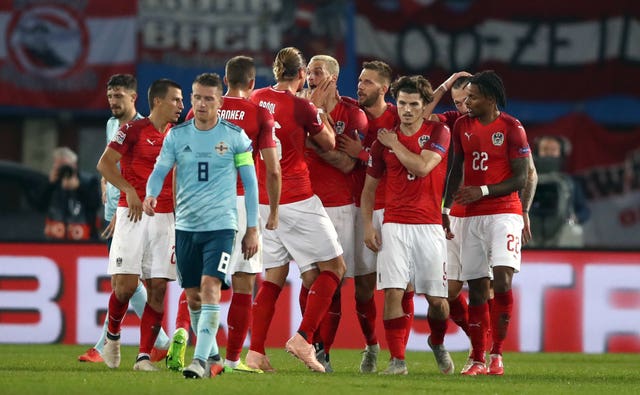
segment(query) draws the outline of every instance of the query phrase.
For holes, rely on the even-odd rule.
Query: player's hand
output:
[[[331,97],[335,96],[336,84],[336,80],[335,76],[330,77],[332,78],[327,78],[319,83],[313,91],[309,97],[309,99],[315,106],[320,108],[324,108]]]
[[[258,249],[258,232],[257,227],[248,227],[242,241],[242,250],[245,260],[247,260],[257,253]]]
[[[532,235],[530,227],[530,221],[529,216],[527,212],[523,212],[523,216],[524,226],[522,233],[522,244],[523,246],[527,244],[532,239]]]
[[[349,156],[353,158],[357,158],[362,150],[363,146],[359,138],[357,139],[352,138],[344,134],[336,135],[336,141],[338,150],[344,152]]]
[[[470,77],[473,75],[472,74],[466,71],[460,71],[455,73],[454,73],[446,80],[443,83],[447,89],[448,90],[450,90],[457,79],[461,77]]]
[[[112,237],[114,233],[117,215],[115,214],[114,214],[109,224],[103,231],[100,235],[102,239],[108,239]]]
[[[273,230],[277,229],[279,220],[278,212],[276,211],[277,212],[270,211],[265,227],[269,230]]]
[[[132,193],[126,193],[126,197],[127,203],[129,210],[127,216],[130,221],[135,222],[140,221],[142,217],[142,203],[134,190]]]
[[[378,233],[373,227],[368,227],[365,230],[364,240],[365,244],[368,248],[374,252],[378,252],[382,244],[380,235]]]
[[[377,137],[378,141],[386,147],[391,148],[392,148],[392,146],[398,142],[398,137],[396,133],[383,128],[378,131]]]
[[[455,235],[452,232],[450,226],[450,219],[448,214],[442,214],[442,225],[445,232],[446,239],[449,240],[453,239]]]
[[[460,204],[465,205],[469,204],[478,200],[482,198],[482,191],[479,186],[462,186],[457,192],[454,197],[455,201]]]
[[[154,216],[155,212],[155,208],[157,204],[157,199],[153,197],[147,196],[142,204],[142,209],[146,215],[150,216]]]

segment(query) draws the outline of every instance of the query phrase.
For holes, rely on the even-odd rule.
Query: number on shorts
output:
[[[218,267],[218,271],[226,274],[230,263],[231,255],[225,252],[222,252]]]
[[[521,253],[520,252],[520,237],[512,234],[508,234],[507,237],[507,250],[511,252],[515,252],[517,254]]]
[[[204,182],[208,181],[209,177],[208,176],[208,162],[198,162],[198,181]]]

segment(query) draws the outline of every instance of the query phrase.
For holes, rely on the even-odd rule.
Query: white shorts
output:
[[[325,207],[325,210],[334,226],[338,235],[338,239],[343,249],[343,256],[347,269],[347,273],[344,277],[354,277],[348,273],[353,271],[353,265],[355,242],[355,217],[356,209],[355,204],[336,207]]]
[[[447,276],[449,280],[461,281],[462,267],[460,257],[462,242],[462,230],[464,227],[464,223],[465,217],[449,216],[450,224],[450,231],[454,234],[454,238],[446,241],[447,247]]]
[[[279,206],[279,224],[277,229],[271,230],[263,229],[263,264],[265,269],[273,268],[288,265],[291,260],[295,261],[299,268],[301,274],[316,267],[315,262],[327,261],[341,255],[343,251],[338,239],[337,233],[318,197],[315,195],[305,200]],[[268,217],[269,205],[260,205],[260,213],[264,227]]]
[[[377,268],[377,254],[369,249],[364,242],[364,228],[361,210],[358,207],[356,211],[355,228],[355,248],[353,269],[350,268],[347,262],[347,273],[345,277],[361,276],[376,272]],[[373,226],[380,234],[381,232],[384,214],[384,209],[373,210],[372,221]]]
[[[382,227],[382,245],[378,254],[377,263],[378,278],[377,289],[383,289],[394,288],[405,289],[409,283],[413,284],[417,294],[424,294],[437,297],[448,297],[448,286],[446,272],[446,240],[442,225],[436,224],[409,224],[385,223]]]
[[[116,211],[117,218],[109,258],[108,274],[135,274],[140,276],[142,280],[153,278],[165,278],[171,280],[176,280],[175,243],[175,224],[174,213],[157,213],[151,217],[143,213],[140,221],[134,223],[127,218],[129,210],[127,207],[118,207]]]
[[[498,266],[505,266],[513,268],[516,273],[520,270],[521,258],[521,236],[524,224],[522,216],[515,214],[496,214],[492,215],[467,217],[462,232],[462,246],[460,258],[462,263],[462,281],[486,277],[492,278],[492,268]]]
[[[237,211],[238,231],[236,235],[235,242],[232,254],[231,263],[227,273],[228,275],[232,275],[237,272],[241,272],[255,274],[262,272],[262,233],[259,229],[258,239],[259,237],[259,248],[256,254],[248,260],[245,260],[242,251],[242,240],[246,233],[247,219],[245,203],[245,196],[237,196]]]

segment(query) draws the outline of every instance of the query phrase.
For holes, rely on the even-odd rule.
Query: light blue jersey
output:
[[[249,170],[253,173],[252,183],[256,183],[253,162],[251,158],[252,142],[243,130],[237,126],[219,118],[216,127],[206,131],[197,130],[192,119],[171,129],[165,139],[161,151],[147,185],[147,196],[158,196],[165,176],[176,163],[176,206],[175,210],[177,230],[197,232],[230,229],[237,230],[236,187],[238,171]],[[255,203],[257,213],[257,195]]]
[[[120,191],[118,188],[107,182],[106,185],[106,193],[105,210],[104,219],[107,221],[111,221],[116,210],[120,196]],[[106,128],[106,140],[107,144],[111,141],[118,130],[120,126],[119,119],[112,117],[107,121]],[[136,113],[135,117],[131,120],[135,120],[143,118],[142,114]]]

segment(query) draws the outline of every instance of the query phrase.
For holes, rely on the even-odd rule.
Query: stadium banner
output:
[[[544,251],[524,250],[522,270],[514,278],[514,307],[511,325],[505,345],[506,351],[541,352],[640,352],[640,256],[640,252]],[[0,244],[0,343],[36,343],[93,344],[100,334],[110,291],[109,279],[106,275],[107,259],[105,246],[88,244],[9,244]],[[293,266],[288,281],[279,298],[267,341],[268,347],[282,347],[300,323],[298,295],[301,284],[297,269]],[[347,280],[342,290],[342,318],[334,347],[360,349],[364,344],[356,317],[353,299],[353,281]],[[415,320],[407,348],[416,351],[427,351],[428,324],[426,319],[427,305],[423,297],[415,297]],[[173,333],[180,288],[173,282],[169,285],[164,328],[169,333]],[[451,351],[463,351],[469,348],[468,338],[451,322],[444,342]],[[139,321],[130,310],[123,324],[122,341],[126,344],[139,344]],[[226,344],[226,316],[231,296],[231,291],[224,291],[221,306],[221,329],[217,337],[221,346]],[[385,349],[382,321],[383,294],[379,290],[376,295],[378,306],[378,337]]]
[[[640,248],[640,162],[640,129],[627,132],[616,132],[608,130],[595,122],[586,114],[578,113],[562,117],[550,123],[527,129],[529,141],[533,144],[536,138],[545,135],[556,135],[565,137],[570,143],[572,149],[565,161],[566,170],[577,178],[582,185],[591,211],[591,218],[583,225],[585,246],[595,248]]]
[[[308,61],[315,54],[326,54],[335,57],[340,64],[341,72],[338,87],[343,94],[355,92],[355,57],[353,28],[354,4],[340,0],[314,2],[266,1],[197,1],[139,0],[139,31],[140,53],[137,69],[140,89],[145,89],[157,78],[170,78],[182,85],[186,109],[190,108],[189,97],[192,82],[198,74],[205,72],[215,72],[223,77],[225,62],[233,56],[244,55],[254,57],[257,69],[256,84],[258,88],[273,84],[272,65],[276,54],[283,47],[294,46],[301,50]],[[148,107],[146,98],[140,96],[138,106],[144,113]]]
[[[640,2],[617,0],[594,2],[570,1],[540,1],[535,3],[504,0],[437,1],[427,0],[380,1],[356,0],[356,50],[359,61],[378,59],[388,62],[396,75],[423,74],[437,86],[453,72],[461,70],[475,72],[485,69],[494,69],[504,80],[509,100],[507,110],[523,121],[546,122],[581,107],[600,123],[637,124],[640,116],[636,109],[640,103],[640,79],[629,79],[628,75],[635,75],[640,57]]]
[[[137,53],[136,26],[137,0],[119,2],[116,8],[111,1],[98,0],[64,1],[58,0],[8,0],[0,2],[0,99],[0,106],[23,107],[53,110],[99,110],[105,108],[104,90],[109,77],[115,73],[134,73]]]

